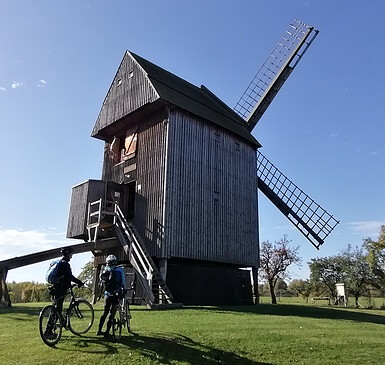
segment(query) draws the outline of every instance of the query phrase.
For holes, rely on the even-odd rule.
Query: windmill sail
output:
[[[258,151],[256,159],[257,165],[258,187],[267,197],[299,230],[317,249],[323,244],[325,239],[331,232],[339,222],[330,214],[313,200],[273,165],[263,154]]]
[[[234,109],[240,116],[247,121],[249,131],[252,131],[255,126],[289,76],[317,35],[319,31],[296,19],[282,37],[272,52],[270,56],[265,62],[257,73],[236,105]]]

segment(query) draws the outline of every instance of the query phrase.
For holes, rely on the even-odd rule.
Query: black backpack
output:
[[[114,293],[119,290],[120,290],[122,285],[120,272],[117,271],[113,269],[113,270],[105,272],[102,274],[102,278],[105,284],[105,290],[110,293]]]

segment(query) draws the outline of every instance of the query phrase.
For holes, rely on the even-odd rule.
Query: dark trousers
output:
[[[63,305],[67,292],[67,288],[61,287],[56,287],[55,289],[55,293],[54,297],[56,300],[58,312],[59,312],[63,321],[63,314],[62,316],[63,309]]]
[[[106,333],[109,333],[112,323],[112,321],[115,315],[119,301],[119,298],[116,296],[108,296],[110,297],[106,297],[105,302],[104,311],[100,319],[99,326],[99,331],[102,331],[104,323],[109,313],[109,318],[107,324]]]

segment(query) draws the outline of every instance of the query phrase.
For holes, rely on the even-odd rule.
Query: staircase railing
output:
[[[96,242],[100,229],[108,227],[114,227],[118,238],[131,264],[138,273],[138,278],[146,292],[147,302],[151,306],[155,303],[155,297],[152,289],[153,283],[153,278],[157,282],[162,299],[168,303],[172,303],[173,299],[172,295],[163,278],[162,275],[144,246],[143,241],[133,225],[128,223],[117,203],[100,199],[89,204],[88,211],[87,227],[88,231],[89,239]]]

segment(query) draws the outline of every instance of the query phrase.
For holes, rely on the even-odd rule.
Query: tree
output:
[[[276,286],[278,281],[289,277],[287,270],[290,265],[295,264],[300,265],[301,259],[298,255],[299,247],[289,247],[290,242],[288,239],[286,234],[279,241],[275,241],[275,245],[267,241],[261,242],[260,253],[260,278],[268,283],[269,287],[272,304],[276,304],[277,302],[275,291]]]
[[[88,262],[83,266],[81,273],[80,273],[78,278],[84,283],[87,288],[92,288],[93,281],[94,277],[94,274],[95,270],[93,260],[92,260]]]
[[[47,291],[48,284],[43,284],[32,282],[23,282],[19,283],[13,282],[8,284],[9,294],[13,303],[49,301],[51,299],[48,290]]]
[[[380,232],[377,241],[374,241],[370,238],[365,239],[363,243],[363,247],[367,250],[368,254],[367,257],[367,261],[371,269],[377,278],[377,288],[381,287],[381,285],[383,289],[385,286],[385,225],[381,225]]]
[[[295,279],[289,283],[288,290],[292,293],[298,296],[300,296],[304,299],[306,299],[306,304],[308,301],[309,297],[313,291],[314,287],[314,286],[309,280]]]
[[[344,270],[346,274],[345,283],[349,293],[354,296],[355,300],[355,306],[359,307],[358,298],[367,293],[369,287],[378,285],[378,278],[374,271],[371,269],[367,257],[369,256],[364,253],[363,248],[355,247],[354,249],[348,244],[348,248],[342,252],[343,260],[345,264]]]
[[[330,257],[311,259],[311,262],[309,262],[310,274],[310,281],[315,284],[319,282],[323,282],[330,292],[330,296],[336,300],[337,296],[336,288],[336,284],[343,282],[346,276],[344,269],[346,265],[343,261],[344,259],[340,256],[330,256]]]

